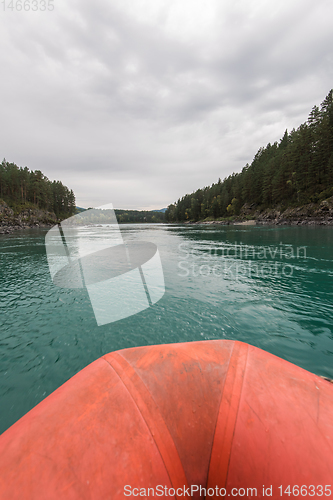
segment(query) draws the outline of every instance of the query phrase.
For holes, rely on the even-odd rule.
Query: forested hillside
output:
[[[170,222],[191,220],[196,221],[208,218],[220,218],[238,215],[243,206],[264,208],[280,206],[284,209],[303,205],[311,202],[316,203],[333,195],[333,91],[331,90],[320,106],[313,106],[307,121],[289,133],[287,129],[279,142],[275,142],[259,149],[251,164],[246,164],[240,173],[235,173],[211,186],[186,195],[175,203],[169,206],[166,212],[166,220]]]
[[[129,210],[125,210],[115,209],[115,213],[117,217],[118,223],[158,223],[165,222],[165,216],[163,212],[157,211],[147,211]]]
[[[96,208],[94,209],[79,209],[80,214],[76,219],[76,224],[107,224],[114,223],[114,215],[115,215],[118,223],[160,223],[165,221],[164,213],[153,211],[126,210],[120,209],[102,209]]]
[[[17,213],[23,210],[28,206],[32,206],[55,213],[58,218],[65,218],[75,213],[75,196],[72,190],[70,190],[59,181],[50,181],[40,170],[30,171],[28,167],[18,167],[16,164],[8,162],[4,159],[0,165],[0,198],[10,206]]]

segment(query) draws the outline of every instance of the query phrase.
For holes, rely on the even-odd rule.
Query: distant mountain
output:
[[[167,209],[168,208],[161,208],[163,209],[156,210],[152,210],[152,212],[160,212],[165,213]]]

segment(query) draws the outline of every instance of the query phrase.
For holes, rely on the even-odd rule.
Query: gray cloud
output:
[[[68,3],[58,0],[53,12],[3,12],[1,17],[0,50],[1,147],[2,155],[20,165],[42,170],[50,179],[59,179],[73,189],[81,206],[95,206],[109,202],[121,208],[161,208],[186,193],[209,184],[241,168],[252,159],[258,148],[279,139],[286,128],[290,129],[305,121],[312,106],[321,102],[332,86],[333,67],[331,22],[333,7],[330,1],[282,0],[274,4],[267,0],[181,0],[147,0],[79,1]]]

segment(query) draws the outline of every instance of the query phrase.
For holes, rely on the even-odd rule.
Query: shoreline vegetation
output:
[[[74,193],[59,181],[50,181],[40,170],[30,171],[28,167],[19,167],[14,163],[10,163],[4,159],[0,165],[0,234],[10,234],[15,230],[31,228],[45,228],[56,224],[74,215],[84,212],[89,209],[77,208]],[[136,223],[156,223],[165,222],[164,213],[166,209],[146,211],[114,209],[119,224]],[[103,217],[101,214],[95,221],[92,216],[91,224],[97,224],[102,222]]]
[[[319,108],[318,106],[313,106],[307,121],[299,126],[297,130],[293,129],[290,133],[286,130],[280,141],[259,149],[250,165],[246,164],[240,173],[234,173],[223,180],[184,196],[176,202],[168,206],[165,214],[166,222],[192,224],[236,224],[250,220],[260,224],[300,225],[305,224],[333,225],[333,90],[331,89]]]
[[[6,203],[0,199],[0,235],[5,234],[11,234],[14,230],[53,226],[59,222],[59,220],[54,212],[50,212],[28,205],[21,210],[23,211],[16,212]]]
[[[204,220],[194,221],[184,221],[183,224],[224,225],[326,225],[333,225],[333,196],[318,203],[311,203],[297,207],[291,207],[284,209],[280,206],[273,209],[271,208],[261,209],[245,204],[238,216],[231,216],[227,218],[222,218],[218,219],[208,218]]]
[[[86,212],[84,209],[76,209],[74,213],[63,213],[58,217],[55,212],[51,212],[47,210],[38,208],[32,204],[28,204],[19,207],[16,211],[0,198],[0,234],[11,234],[14,230],[33,228],[45,228],[52,226],[73,215]],[[119,224],[144,223],[165,223],[164,213],[159,211],[146,211],[122,210],[114,209]],[[95,221],[93,216],[89,219],[89,224],[96,225],[103,223],[103,219],[100,213]],[[106,217],[105,223],[109,222]]]
[[[17,229],[21,229],[31,227],[46,227],[54,224],[76,213],[76,209],[75,196],[73,190],[70,190],[59,181],[50,181],[40,170],[30,171],[28,167],[19,167],[14,163],[8,163],[5,158],[0,164],[0,234],[8,234]]]

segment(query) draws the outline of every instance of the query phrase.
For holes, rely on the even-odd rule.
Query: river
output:
[[[230,339],[244,341],[270,352],[317,374],[333,378],[333,231],[332,227],[247,226],[223,226],[139,224],[119,226],[126,240],[154,242],[160,254],[165,280],[165,295],[157,303],[136,314],[102,326],[97,325],[87,290],[59,288],[53,284],[49,271],[45,248],[45,229],[31,229],[0,236],[0,433],[73,375],[95,359],[110,351],[134,346],[163,343],[186,342],[210,339]]]

